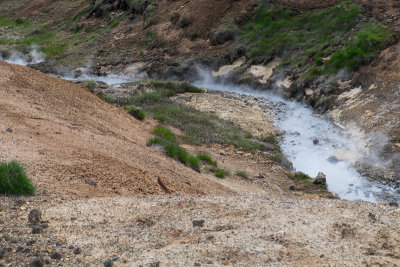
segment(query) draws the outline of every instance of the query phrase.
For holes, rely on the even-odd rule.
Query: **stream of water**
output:
[[[314,178],[319,172],[323,172],[327,178],[328,189],[336,194],[341,198],[351,200],[363,200],[372,202],[376,202],[382,200],[382,196],[389,196],[398,202],[400,198],[399,193],[392,188],[378,183],[372,182],[357,173],[352,163],[345,161],[333,161],[328,159],[333,156],[339,151],[345,151],[349,153],[357,153],[364,145],[357,140],[353,140],[345,134],[344,130],[330,122],[320,117],[309,108],[297,102],[287,100],[273,93],[264,91],[256,91],[245,87],[241,87],[234,85],[220,84],[216,83],[210,79],[209,72],[206,77],[195,83],[196,86],[216,90],[248,95],[262,99],[266,104],[272,108],[278,118],[275,124],[278,129],[284,132],[284,136],[281,145],[283,151],[293,164],[295,170],[303,172]],[[91,80],[100,81],[114,86],[130,81],[125,78],[117,75],[100,77],[86,74],[79,77],[62,77],[71,80]],[[26,66],[26,61],[20,59],[16,56],[15,60],[9,59],[6,61]],[[318,139],[318,144],[313,144],[315,139]]]

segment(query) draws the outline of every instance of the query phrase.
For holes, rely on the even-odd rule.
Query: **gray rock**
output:
[[[36,258],[30,261],[32,262],[29,263],[29,267],[42,267],[44,266],[44,262],[43,259],[39,258]]]
[[[63,256],[61,252],[55,252],[51,254],[51,258],[57,260],[61,260]]]
[[[295,186],[294,185],[290,185],[289,188],[289,190],[294,191],[295,190]]]
[[[107,267],[112,267],[114,263],[113,262],[111,259],[108,259],[104,262],[104,266]]]
[[[333,164],[337,164],[340,160],[335,156],[331,156],[326,160],[329,162]]]
[[[205,222],[204,220],[194,220],[193,223],[193,227],[203,227]]]
[[[160,262],[152,262],[154,263],[150,263],[150,267],[159,267],[160,266]]]
[[[43,228],[39,225],[35,225],[33,226],[32,227],[32,234],[39,234],[43,233]]]
[[[7,132],[11,132],[14,131],[10,128],[7,128],[6,130]]]
[[[91,179],[85,179],[85,183],[91,185],[96,186],[97,184],[97,182]]]
[[[41,211],[38,209],[34,209],[30,211],[28,218],[29,223],[33,224],[37,224],[40,223],[41,219]]]
[[[321,172],[319,172],[314,181],[313,184],[320,185],[326,185],[326,175]]]
[[[81,248],[77,247],[79,248],[77,248],[72,252],[76,255],[81,254],[82,251]]]
[[[318,140],[317,138],[313,140],[313,144],[315,145],[319,144],[319,138]]]

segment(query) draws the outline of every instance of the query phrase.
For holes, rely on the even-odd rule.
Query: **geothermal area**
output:
[[[323,1],[261,0],[255,1],[235,0],[3,0],[0,6],[0,221],[0,266],[354,266],[400,266],[400,32],[400,5],[397,1],[333,0]]]

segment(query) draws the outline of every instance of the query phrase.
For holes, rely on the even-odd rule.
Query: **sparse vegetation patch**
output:
[[[31,180],[27,176],[23,167],[18,163],[14,161],[8,163],[0,163],[0,194],[23,195],[27,195],[34,194],[36,189]]]

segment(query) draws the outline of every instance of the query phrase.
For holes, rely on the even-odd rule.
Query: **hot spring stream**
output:
[[[257,91],[233,85],[218,84],[210,81],[210,79],[203,79],[202,81],[194,83],[196,86],[210,89],[248,95],[255,97],[264,101],[272,108],[277,118],[275,124],[278,129],[284,132],[283,139],[281,145],[283,151],[293,164],[294,169],[315,177],[319,172],[323,172],[327,178],[328,189],[336,194],[342,199],[355,200],[363,200],[372,202],[376,202],[389,197],[399,202],[400,198],[400,194],[394,189],[388,186],[369,181],[364,177],[357,173],[355,169],[351,163],[344,161],[328,161],[329,158],[335,155],[338,151],[355,152],[363,145],[344,134],[344,130],[330,122],[313,113],[311,109],[297,102],[287,100],[273,93],[264,91]],[[62,77],[71,80],[92,80],[101,81],[111,85],[117,85],[128,81],[117,76],[103,77],[85,75],[74,79],[67,77]],[[22,60],[15,61],[7,60],[9,62],[23,65],[27,65]],[[314,139],[318,139],[318,144],[314,144]]]

